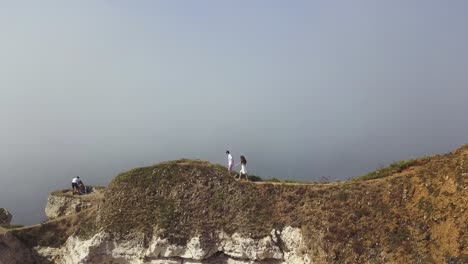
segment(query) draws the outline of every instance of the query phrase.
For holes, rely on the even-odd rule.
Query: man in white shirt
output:
[[[79,188],[78,184],[80,181],[80,180],[79,176],[76,177],[72,179],[72,184],[73,194],[74,194],[78,193],[79,195]]]
[[[228,157],[228,171],[231,172],[234,164],[234,161],[232,155],[231,155],[229,150],[227,150],[226,153]]]

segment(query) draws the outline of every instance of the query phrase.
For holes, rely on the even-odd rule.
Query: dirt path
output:
[[[319,183],[293,182],[251,182],[258,185],[264,185],[268,184],[277,185],[284,185],[303,186],[324,186],[339,185],[345,183],[343,182],[333,182]]]
[[[81,212],[75,214],[69,215],[64,216],[52,219],[40,224],[31,225],[22,227],[5,230],[5,234],[7,232],[13,231],[17,231],[31,229],[39,227],[44,224],[49,224],[62,221],[62,220],[69,219],[78,218],[82,215],[88,213],[93,210],[95,210],[97,206],[93,206],[91,207],[86,209],[81,211]],[[0,229],[0,234],[2,234],[1,231]]]
[[[58,217],[47,221],[43,223],[32,225],[15,228],[9,229],[8,230],[1,228],[0,233],[1,235],[3,230],[3,234],[10,231],[21,230],[32,229],[40,226],[44,224],[54,223],[61,221],[65,219],[70,219],[78,217],[91,211],[97,208],[97,202],[102,201],[104,199],[104,195],[103,190],[97,189],[91,194],[79,195],[73,195],[71,190],[65,189],[67,190],[62,190],[54,192],[53,194],[61,196],[71,197],[77,199],[82,199],[86,201],[91,201],[96,202],[94,205],[89,208],[85,209],[80,212],[75,214]]]

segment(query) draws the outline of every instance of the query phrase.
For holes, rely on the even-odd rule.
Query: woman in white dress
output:
[[[239,165],[239,164],[241,165],[241,169],[239,175],[239,180],[241,180],[244,176],[247,181],[248,179],[247,175],[247,171],[246,167],[247,161],[245,157],[245,156],[241,155],[243,156],[240,156],[240,163],[236,164]]]

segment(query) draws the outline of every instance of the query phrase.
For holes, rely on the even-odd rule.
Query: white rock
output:
[[[237,233],[236,233],[229,237],[228,239],[224,238],[222,250],[225,254],[234,258],[253,260],[274,259],[283,259],[283,254],[280,248],[275,243],[270,236],[257,240],[248,237],[244,237]]]
[[[12,217],[11,213],[6,209],[4,208],[0,208],[0,224],[4,224],[9,225],[11,223]]]
[[[207,254],[200,244],[200,237],[193,237],[187,244],[185,252],[181,257],[183,258],[187,258],[196,260],[200,260],[204,259]]]
[[[137,235],[124,240],[116,240],[102,231],[89,239],[84,240],[73,236],[66,241],[65,245],[58,249],[37,247],[36,251],[43,256],[58,264],[81,264],[96,263],[141,264],[145,263],[158,264],[189,264],[216,263],[220,262],[230,264],[278,263],[291,264],[307,264],[311,262],[308,256],[301,253],[306,251],[306,247],[303,242],[301,230],[297,228],[287,227],[279,232],[272,230],[272,235],[259,239],[255,239],[236,233],[230,236],[223,232],[218,232],[217,240],[210,245],[202,245],[200,236],[195,236],[184,246],[172,244],[166,239],[155,236],[145,245],[144,235]],[[279,245],[280,241],[284,247],[284,253]],[[214,256],[218,252],[223,254]]]
[[[153,238],[150,242],[149,246],[145,253],[146,258],[147,257],[166,257],[164,258],[173,257],[180,257],[185,254],[186,248],[183,246],[170,244],[167,239],[162,239],[158,237],[153,237]]]
[[[299,228],[295,228],[288,226],[283,229],[281,233],[280,237],[285,247],[284,251],[284,257],[285,263],[292,264],[307,264],[311,263],[310,258],[306,255],[305,255],[300,252],[307,252],[307,248],[303,241],[302,233]]]
[[[50,219],[52,219],[63,216],[68,215],[74,214],[92,206],[92,203],[89,201],[85,201],[78,196],[72,196],[58,195],[51,193],[53,194],[49,194],[45,211],[46,216]]]

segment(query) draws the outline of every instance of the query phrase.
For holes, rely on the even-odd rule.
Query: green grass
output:
[[[365,175],[359,176],[352,179],[354,181],[363,181],[377,179],[387,177],[397,173],[399,173],[409,168],[414,166],[418,166],[426,164],[429,160],[428,156],[423,158],[414,159],[399,161],[393,163],[387,167],[376,170]]]

